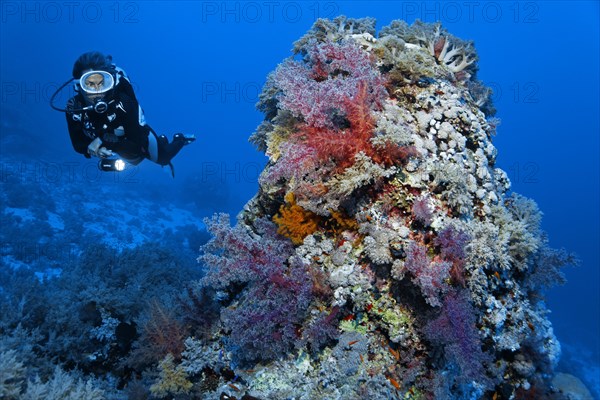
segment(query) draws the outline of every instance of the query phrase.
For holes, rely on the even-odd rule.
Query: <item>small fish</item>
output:
[[[394,387],[399,390],[400,389],[400,385],[396,380],[391,377],[387,377],[387,378]]]
[[[349,341],[348,346],[351,346],[359,342],[359,340],[355,340],[350,342]]]

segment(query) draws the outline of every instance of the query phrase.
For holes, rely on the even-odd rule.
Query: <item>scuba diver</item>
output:
[[[163,135],[159,136],[145,121],[143,111],[136,98],[132,85],[124,71],[112,63],[112,57],[98,52],[88,52],[81,55],[74,64],[72,73],[73,78],[61,86],[51,98],[50,103],[52,108],[66,113],[69,134],[74,150],[87,158],[96,157],[100,158],[99,168],[105,171],[119,171],[125,168],[124,161],[135,166],[146,158],[162,166],[168,165],[174,178],[174,169],[171,161],[185,145],[192,143],[196,138],[192,135],[175,134],[171,142]],[[79,80],[75,87],[76,95],[69,99],[64,110],[54,106],[54,99],[59,92],[73,80]]]

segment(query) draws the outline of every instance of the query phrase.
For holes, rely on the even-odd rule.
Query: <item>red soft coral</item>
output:
[[[164,358],[167,354],[171,354],[175,360],[180,360],[182,351],[184,350],[184,341],[188,334],[187,330],[175,316],[172,310],[156,301],[150,303],[149,317],[147,321],[143,326],[141,335],[136,344],[136,346],[129,358],[128,363],[133,366],[138,367],[143,367],[156,362]]]
[[[375,122],[370,108],[375,105],[367,82],[360,82],[356,95],[352,98],[345,98],[342,103],[347,113],[345,117],[349,125],[347,129],[339,130],[325,127],[307,126],[298,133],[297,137],[316,153],[317,158],[326,162],[333,161],[336,165],[336,172],[340,172],[354,164],[354,158],[360,151],[371,158],[374,162],[388,167],[392,165],[404,163],[410,156],[416,155],[414,148],[399,146],[393,143],[387,143],[383,146],[375,146],[372,141],[374,134]]]

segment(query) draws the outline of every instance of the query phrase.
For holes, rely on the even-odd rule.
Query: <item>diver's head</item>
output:
[[[74,64],[72,72],[73,78],[80,79],[84,72],[91,70],[100,70],[111,71],[114,67],[112,63],[112,56],[103,54],[96,51],[91,51],[83,54],[78,58]]]
[[[73,69],[73,77],[79,80],[77,87],[88,105],[93,105],[95,111],[102,113],[106,111],[107,103],[112,96],[114,85],[115,87],[114,67],[111,56],[106,56],[98,52],[88,52],[80,56],[75,63]]]

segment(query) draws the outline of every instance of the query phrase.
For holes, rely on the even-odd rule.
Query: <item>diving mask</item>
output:
[[[108,72],[99,70],[93,70],[87,72],[82,75],[79,81],[80,87],[85,93],[90,96],[98,95],[102,95],[114,88],[114,79],[112,75]]]
[[[94,110],[99,113],[107,111],[108,105],[104,99],[108,92],[114,89],[115,81],[112,75],[108,72],[100,70],[93,70],[87,72],[82,75],[79,81],[79,85],[86,100],[93,105]]]

